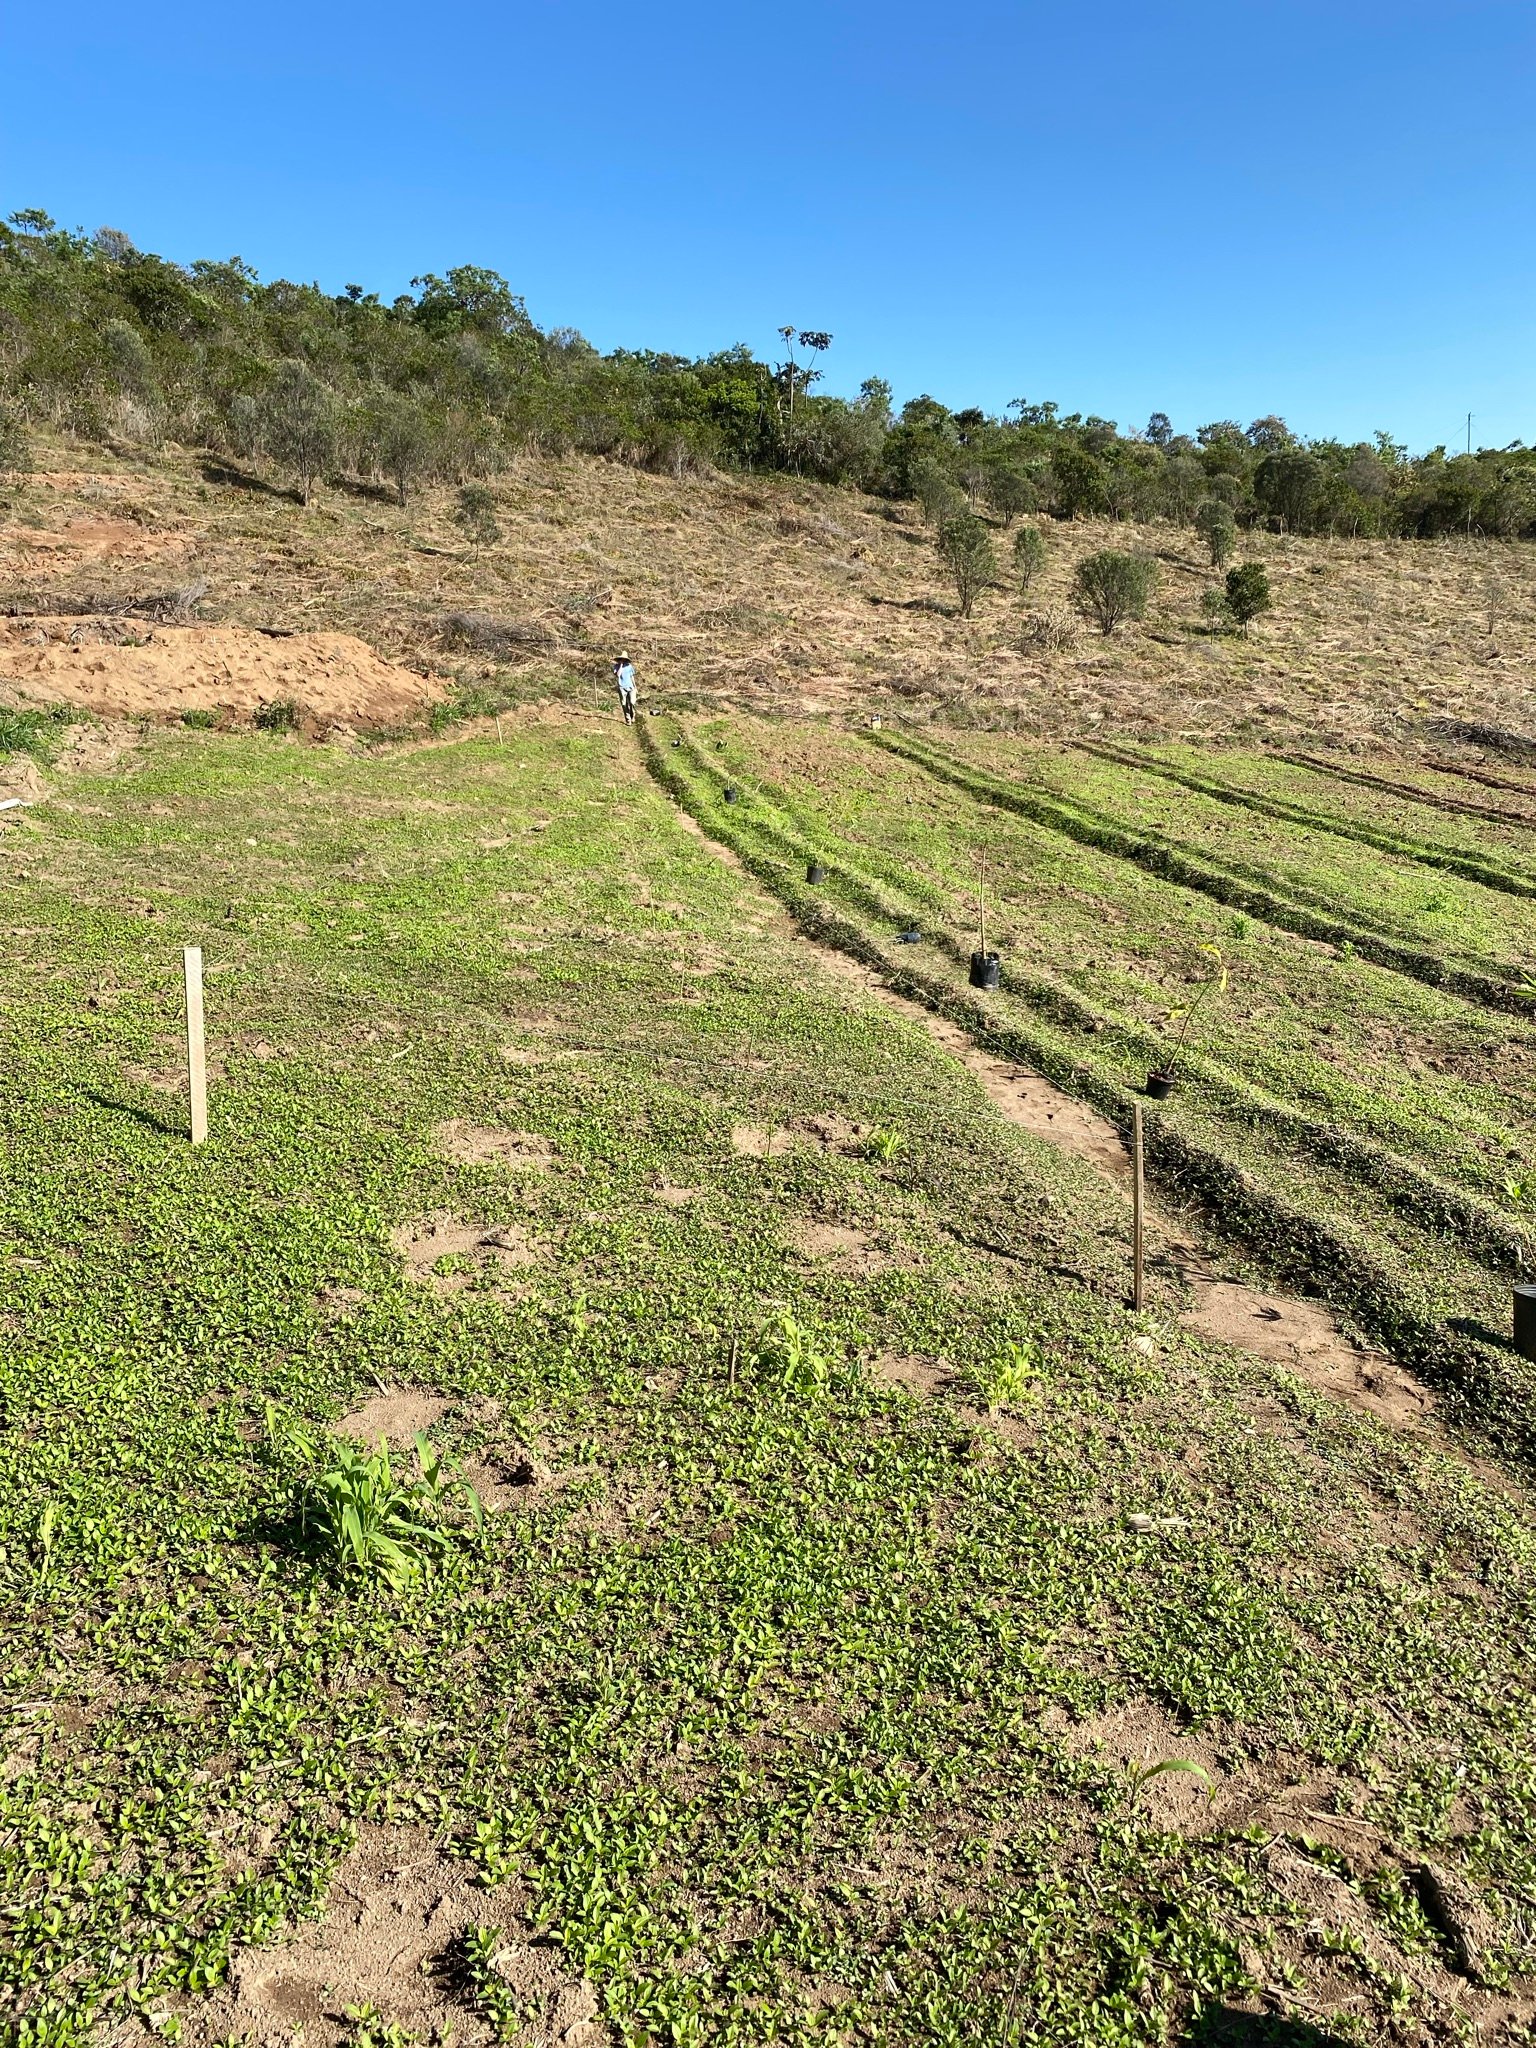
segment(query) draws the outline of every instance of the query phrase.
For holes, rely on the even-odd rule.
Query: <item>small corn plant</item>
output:
[[[892,1126],[877,1125],[870,1131],[865,1144],[866,1157],[883,1164],[890,1165],[906,1147],[907,1140],[900,1130]]]
[[[306,1421],[273,1403],[267,1404],[267,1441],[280,1460],[309,1468],[296,1496],[300,1526],[318,1525],[326,1551],[343,1571],[380,1579],[396,1591],[415,1580],[432,1557],[445,1551],[454,1541],[454,1526],[444,1519],[449,1494],[460,1494],[477,1535],[484,1527],[483,1507],[472,1484],[446,1466],[438,1450],[420,1432],[414,1437],[415,1475],[399,1472],[384,1440],[368,1451],[348,1442],[323,1439]]]
[[[776,1323],[765,1327],[756,1341],[754,1356],[759,1369],[776,1381],[784,1391],[809,1398],[824,1392],[831,1381],[834,1364],[833,1356],[817,1343],[812,1332],[787,1311]]]
[[[1208,1802],[1214,1802],[1216,1789],[1205,1767],[1190,1759],[1170,1758],[1151,1764],[1138,1765],[1132,1762],[1127,1768],[1127,1787],[1129,1800],[1133,1805],[1139,1801],[1148,1785],[1161,1776],[1173,1773],[1193,1774],[1204,1782]]]
[[[979,1368],[975,1377],[990,1410],[1023,1404],[1033,1395],[1040,1377],[1041,1352],[1039,1344],[1033,1340],[1022,1342],[1011,1340],[1003,1344],[993,1358]]]

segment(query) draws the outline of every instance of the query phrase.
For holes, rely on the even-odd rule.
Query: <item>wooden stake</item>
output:
[[[496,730],[499,744],[503,742],[503,736],[500,716],[498,712],[495,716]]]
[[[207,1138],[206,1072],[201,947],[187,946],[184,951],[185,1006],[191,1130],[191,1141],[194,1146],[203,1144]]]
[[[986,910],[985,897],[986,867],[984,857],[980,863],[978,905],[979,909],[979,938],[981,955],[985,960],[986,952]]]
[[[1144,1189],[1143,1106],[1138,1100],[1133,1106],[1132,1160],[1133,1168],[1133,1271],[1132,1308],[1139,1313],[1143,1308],[1144,1292],[1143,1219]]]

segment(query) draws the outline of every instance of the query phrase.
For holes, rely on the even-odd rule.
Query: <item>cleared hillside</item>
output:
[[[390,662],[428,673],[486,708],[551,693],[590,702],[607,688],[607,658],[622,647],[638,659],[645,696],[682,707],[739,704],[774,714],[844,717],[869,711],[1053,735],[1086,731],[1207,739],[1218,735],[1443,749],[1470,726],[1527,735],[1536,723],[1536,551],[1524,542],[1307,539],[1250,531],[1239,552],[1268,566],[1276,607],[1247,637],[1210,631],[1199,604],[1214,579],[1200,541],[1184,526],[1042,519],[1048,567],[1030,593],[991,589],[962,620],[917,506],[777,475],[668,478],[593,457],[523,458],[492,489],[499,540],[477,546],[456,520],[457,492],[424,488],[402,508],[376,486],[321,487],[306,509],[281,482],[208,455],[172,450],[151,457],[68,444],[40,452],[35,473],[11,481],[0,498],[0,603],[20,615],[71,616],[76,605],[137,600],[130,615],[73,629],[103,644],[140,639],[167,615],[155,601],[190,592],[176,621],[356,635]],[[1106,639],[1074,618],[1068,592],[1075,563],[1103,546],[1151,553],[1159,579],[1147,617]],[[29,680],[13,634],[0,655],[0,686],[12,700],[72,694],[66,679]],[[402,705],[382,702],[373,723],[400,724]],[[481,615],[456,632],[444,619],[465,612]]]

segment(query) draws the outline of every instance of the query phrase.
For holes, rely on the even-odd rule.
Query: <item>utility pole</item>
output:
[[[1471,453],[1471,437],[1472,423],[1474,415],[1469,411],[1466,417],[1466,452],[1469,457]]]

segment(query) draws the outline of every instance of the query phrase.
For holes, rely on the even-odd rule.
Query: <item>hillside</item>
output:
[[[388,661],[439,679],[416,694],[511,704],[545,694],[601,701],[613,651],[634,654],[649,703],[738,705],[784,715],[896,715],[1054,736],[1084,731],[1442,747],[1469,726],[1530,735],[1536,636],[1536,552],[1522,542],[1315,539],[1252,531],[1241,551],[1270,569],[1276,606],[1246,637],[1209,630],[1199,600],[1213,580],[1201,541],[1185,527],[1044,519],[1048,567],[1027,594],[994,589],[962,620],[918,506],[780,475],[659,477],[614,460],[524,456],[490,488],[498,539],[475,545],[457,520],[457,491],[425,487],[401,508],[384,489],[322,487],[306,509],[272,475],[177,450],[154,457],[60,444],[6,488],[0,536],[0,600],[15,615],[72,613],[106,599],[141,601],[120,625],[69,626],[76,637],[133,639],[176,620],[356,636]],[[1069,588],[1075,562],[1103,546],[1151,552],[1160,573],[1147,618],[1104,638],[1072,613]],[[310,708],[324,720],[391,725],[409,720],[408,700],[381,687],[370,715],[355,695],[339,702],[318,681]],[[17,698],[80,697],[61,661],[30,683],[16,651],[26,634],[9,627],[0,681]],[[462,611],[484,615],[469,647],[444,621]],[[126,683],[117,709],[168,711],[171,698],[137,698]],[[186,614],[143,601],[194,591]],[[227,696],[247,716],[253,692]]]

